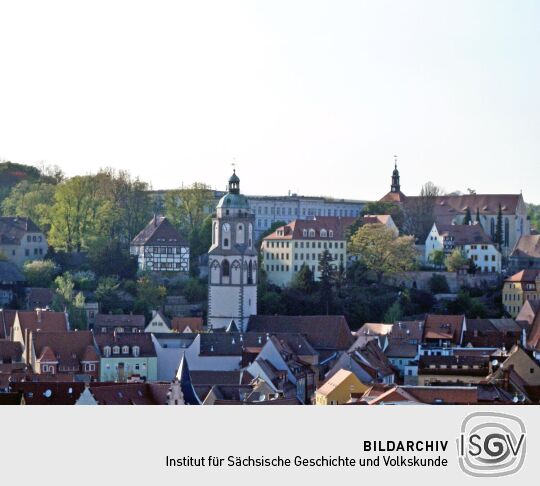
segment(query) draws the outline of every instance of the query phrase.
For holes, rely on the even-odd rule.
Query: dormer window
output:
[[[129,354],[129,346],[123,346],[122,349],[122,354]]]
[[[306,237],[307,237],[307,233],[308,234],[306,229],[304,229],[303,232],[303,236]]]
[[[327,233],[326,229],[322,229],[320,232],[320,236],[321,238],[325,238],[327,237]]]
[[[333,238],[334,234],[333,235],[333,230],[329,230],[329,237],[332,238]]]
[[[120,352],[120,347],[118,346],[114,346],[112,350],[115,355],[119,354]]]
[[[105,346],[104,349],[104,353],[105,357],[110,357],[111,353],[111,347],[109,346]]]
[[[133,356],[138,357],[140,354],[140,347],[138,346],[133,346],[132,350]]]
[[[309,232],[309,237],[315,237],[315,231],[314,229],[310,229]]]

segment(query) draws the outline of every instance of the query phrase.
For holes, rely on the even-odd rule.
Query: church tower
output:
[[[222,197],[216,208],[216,216],[213,220],[212,229],[212,245],[209,250],[209,262],[208,326],[215,329],[228,327],[233,319],[239,330],[246,331],[249,316],[257,314],[257,253],[254,240],[254,230],[255,216],[250,210],[247,198],[240,193],[240,180],[234,171],[229,181],[227,194]]]
[[[397,168],[397,158],[395,158],[395,168],[392,174],[392,178],[391,191],[393,193],[399,193],[400,191],[400,177],[399,172]]]

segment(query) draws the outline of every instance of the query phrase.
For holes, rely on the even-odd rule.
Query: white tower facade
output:
[[[249,317],[257,313],[257,253],[254,240],[254,230],[255,216],[251,211],[246,197],[240,193],[240,180],[234,172],[229,181],[228,193],[218,202],[212,228],[212,245],[209,250],[209,262],[208,326],[215,329],[226,328],[233,319],[241,332],[246,330]]]

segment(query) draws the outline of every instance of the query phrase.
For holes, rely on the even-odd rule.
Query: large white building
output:
[[[315,196],[304,196],[293,193],[285,196],[259,196],[249,195],[245,196],[255,218],[254,227],[255,241],[259,239],[261,235],[275,223],[281,221],[287,223],[299,219],[312,219],[317,216],[352,217],[358,218],[366,201]],[[164,203],[166,191],[152,191],[157,212],[164,212]],[[207,209],[209,214],[213,212],[216,203],[227,193],[222,191],[214,191],[215,204]]]
[[[209,270],[208,323],[209,328],[226,328],[233,319],[239,329],[245,332],[249,316],[257,314],[257,255],[254,231],[255,217],[250,208],[247,198],[240,193],[240,178],[234,173],[229,180],[229,190],[220,200],[216,209],[216,216],[213,220],[212,231],[212,245],[209,250],[208,266]]]
[[[263,239],[261,251],[263,257],[264,267],[270,282],[276,285],[283,286],[289,285],[294,277],[300,270],[306,264],[313,272],[315,280],[320,280],[320,273],[319,262],[324,251],[328,251],[333,261],[333,265],[336,270],[341,266],[345,267],[347,260],[346,237],[346,230],[355,218],[323,217],[316,217],[311,220],[296,220],[284,226],[277,228],[274,232]]]
[[[442,250],[447,255],[451,253],[454,249],[460,249],[467,258],[473,261],[480,272],[501,272],[501,254],[489,236],[487,235],[479,224],[469,225],[443,225],[435,222],[432,228],[426,239],[425,250],[425,260],[427,264],[430,260],[430,255],[437,250]]]

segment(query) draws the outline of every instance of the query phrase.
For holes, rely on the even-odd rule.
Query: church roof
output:
[[[384,197],[379,200],[382,202],[387,202],[402,203],[408,198],[401,191],[395,192],[390,191],[392,192],[387,193]]]
[[[218,203],[217,208],[243,209],[249,210],[249,204],[248,200],[245,195],[239,194],[227,193],[222,197]]]

